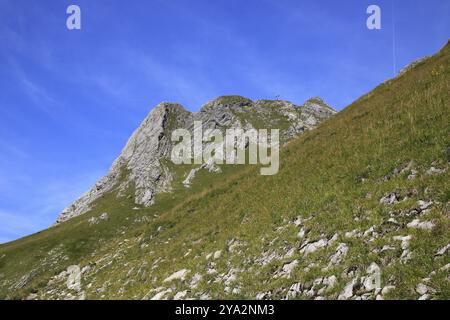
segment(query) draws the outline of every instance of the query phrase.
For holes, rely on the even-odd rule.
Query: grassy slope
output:
[[[188,297],[199,298],[205,293],[214,298],[254,298],[257,293],[271,290],[274,298],[282,298],[291,284],[334,274],[338,277],[338,285],[326,295],[334,299],[349,280],[340,274],[349,268],[362,271],[373,261],[382,267],[383,284],[391,283],[397,287],[387,297],[394,298],[417,298],[414,288],[424,278],[450,261],[449,255],[434,258],[436,251],[450,242],[448,207],[450,199],[449,171],[450,123],[450,45],[439,53],[418,65],[402,76],[384,83],[311,132],[306,133],[291,143],[282,151],[280,172],[273,177],[261,176],[257,167],[227,167],[219,180],[204,172],[189,190],[160,196],[159,204],[148,209],[131,210],[135,206],[129,198],[116,199],[113,192],[99,202],[92,212],[56,227],[5,245],[0,246],[0,297],[19,298],[36,291],[41,297],[54,298],[65,289],[64,283],[56,284],[53,293],[45,294],[48,279],[72,264],[96,263],[92,270],[83,276],[83,288],[88,298],[141,298],[157,287],[171,288],[173,293],[189,288]],[[349,253],[343,262],[327,271],[322,271],[336,247],[320,250],[306,257],[297,250],[303,240],[296,238],[299,228],[289,222],[298,216],[309,218],[304,227],[309,230],[307,237],[311,240],[338,234],[338,241],[349,245]],[[384,223],[390,216],[391,211],[414,207],[419,199],[435,201],[432,210],[420,219],[436,221],[437,226],[431,231],[421,231],[403,226],[394,228]],[[450,298],[450,287],[445,273],[438,272],[429,285],[436,291],[435,298]],[[402,264],[399,258],[402,252],[399,241],[391,239],[397,235],[412,235],[411,248],[414,254],[410,261]],[[406,172],[384,182],[383,177],[411,160],[419,173],[416,179],[406,180]],[[370,242],[365,238],[345,238],[343,233],[356,229],[363,231],[374,225],[381,236]],[[394,191],[411,194],[409,199],[392,206],[381,205],[378,200],[384,195]],[[241,291],[233,293],[224,293],[225,284],[216,279],[233,268],[240,271],[231,286]],[[274,273],[294,258],[300,262],[289,278],[275,278]],[[184,267],[190,270],[187,280],[164,283],[163,279]],[[110,219],[90,227],[86,219],[108,211]],[[29,282],[21,289],[10,289],[11,285],[32,271]],[[428,176],[423,173],[432,165],[448,169],[444,174]],[[257,260],[271,252],[279,257],[262,267]],[[189,283],[194,273],[202,274],[202,279],[196,289],[190,287]],[[206,259],[206,254],[222,249],[222,256],[213,262]],[[388,243],[396,249],[380,254],[375,251]],[[229,245],[233,239],[242,245],[231,253]],[[295,249],[291,258],[285,255],[290,248]],[[207,274],[208,269],[215,269],[218,274]],[[405,218],[405,224],[413,218]]]

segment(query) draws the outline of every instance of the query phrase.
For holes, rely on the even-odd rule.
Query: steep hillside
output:
[[[155,205],[147,207],[135,204],[136,185],[131,183],[125,188],[117,189],[130,173],[126,170],[121,171],[114,186],[95,201],[91,210],[43,232],[0,246],[0,297],[12,298],[75,299],[79,298],[124,299],[218,298],[273,299],[450,299],[450,293],[450,172],[450,44],[438,53],[418,63],[399,76],[384,83],[317,127],[290,141],[280,152],[280,172],[273,176],[260,176],[258,167],[223,166],[221,178],[207,171],[200,171],[189,188],[178,187],[177,192],[155,194]],[[186,170],[175,165],[172,172]],[[380,283],[375,285],[373,279],[379,275]],[[81,276],[80,286],[73,280]],[[172,184],[181,186],[181,178]]]

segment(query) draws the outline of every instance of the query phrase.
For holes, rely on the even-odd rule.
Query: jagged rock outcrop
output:
[[[135,204],[146,206],[153,204],[155,195],[159,193],[171,191],[171,182],[173,178],[173,174],[165,163],[170,160],[170,156],[173,145],[171,138],[172,131],[178,128],[183,128],[188,130],[192,133],[194,129],[194,121],[202,121],[203,130],[210,129],[242,128],[246,129],[255,128],[280,128],[280,141],[285,141],[305,131],[313,128],[321,122],[337,112],[330,107],[321,99],[317,97],[308,100],[300,107],[287,101],[277,100],[259,100],[255,101],[239,96],[225,96],[211,100],[202,107],[199,112],[193,113],[186,110],[180,104],[163,102],[154,108],[144,120],[128,141],[124,149],[112,165],[107,175],[98,181],[92,188],[73,203],[63,210],[56,222],[57,224],[85,213],[90,210],[95,201],[114,188],[120,197],[133,184],[135,188]],[[193,169],[187,176],[185,186],[189,186],[197,171],[204,168],[214,172],[220,172],[220,169],[210,164]]]
[[[179,104],[161,103],[150,113],[131,137],[120,155],[114,162],[107,175],[98,181],[91,189],[63,211],[57,220],[57,224],[89,211],[92,203],[115,186],[119,188],[119,194],[127,188],[132,181],[136,185],[135,202],[147,206],[153,203],[155,193],[170,190],[171,173],[159,162],[170,155],[171,146],[170,137],[167,133],[168,126],[185,127],[185,121],[192,115]]]

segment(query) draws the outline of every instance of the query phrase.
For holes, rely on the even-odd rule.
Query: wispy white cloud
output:
[[[14,205],[14,212],[10,209],[0,207],[0,238],[4,241],[11,241],[20,237],[39,231],[48,227],[54,222],[61,211],[85,192],[104,174],[100,172],[93,172],[79,177],[62,177],[60,181],[54,179],[40,182],[39,188],[36,188],[35,182],[32,177],[28,177],[27,181],[20,184],[16,181],[8,181],[2,197],[7,197],[9,192],[17,199],[16,195],[19,191],[27,199],[20,205]]]
[[[52,93],[48,90],[45,87],[41,82],[35,80],[31,74],[25,69],[14,55],[10,53],[3,53],[4,61],[8,66],[9,75],[11,79],[16,84],[12,84],[14,89],[22,92],[24,96],[28,97],[33,107],[37,108],[48,115],[53,116],[52,109],[56,108],[59,105],[61,105]]]
[[[116,68],[105,70],[95,70],[95,74],[89,70],[84,70],[71,79],[93,92],[100,93],[105,97],[121,103],[133,103],[138,108],[144,107],[150,97],[155,96],[168,97],[165,99],[173,99],[174,97],[183,101],[193,101],[198,104],[203,103],[209,97],[208,93],[215,90],[213,83],[209,80],[208,75],[202,71],[202,61],[194,59],[183,66],[177,65],[175,61],[162,61],[153,55],[137,48],[131,48],[126,45],[115,48],[116,55],[110,63],[116,63]],[[186,55],[183,59],[190,59]],[[93,98],[100,99],[98,96]]]
[[[24,87],[25,91],[36,104],[45,111],[49,112],[47,106],[50,104],[55,104],[56,102],[48,92],[42,87],[32,81],[25,75],[19,79]]]
[[[127,53],[134,56],[133,63],[135,68],[142,68],[144,77],[153,83],[155,83],[161,87],[165,92],[172,92],[173,95],[180,97],[184,100],[191,101],[195,99],[205,102],[208,92],[214,91],[213,85],[202,72],[198,71],[194,74],[189,70],[162,63],[149,55],[147,55],[142,52],[131,52]]]
[[[0,139],[0,152],[1,150],[0,158],[5,157],[11,158],[12,156],[13,158],[28,159],[29,157],[29,153],[21,148],[19,147],[14,143],[9,142],[3,139]]]
[[[3,241],[9,241],[14,239],[20,236],[31,233],[36,231],[36,223],[31,220],[33,216],[25,216],[13,214],[0,209],[0,239],[3,239]]]
[[[37,83],[30,78],[20,67],[16,66],[16,78],[22,89],[25,94],[30,98],[34,105],[46,113],[51,115],[51,108],[58,104],[57,103],[56,99],[42,86]]]

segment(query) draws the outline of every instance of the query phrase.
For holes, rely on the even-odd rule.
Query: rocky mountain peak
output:
[[[174,144],[171,140],[171,132],[179,127],[194,132],[194,121],[201,121],[204,129],[213,128],[224,130],[228,128],[279,128],[282,141],[286,141],[303,132],[312,129],[323,120],[333,115],[335,111],[319,98],[310,99],[302,106],[297,106],[288,101],[278,100],[263,100],[253,101],[247,98],[239,96],[222,96],[209,101],[201,107],[199,112],[189,112],[179,103],[165,102],[160,103],[150,112],[130,138],[119,156],[112,165],[107,175],[98,181],[91,189],[63,211],[57,219],[57,224],[89,211],[92,207],[94,202],[107,192],[113,189],[117,190],[117,195],[121,197],[132,184],[135,188],[135,203],[139,205],[148,206],[154,203],[156,194],[163,192],[171,192],[174,174],[165,163],[170,160],[171,151]],[[217,167],[204,167],[200,166],[191,170],[197,171],[204,168],[213,172],[221,172]],[[194,177],[192,171],[185,173],[190,182]]]
[[[253,101],[247,98],[241,96],[235,95],[232,95],[228,96],[221,96],[216,98],[209,101],[200,108],[200,112],[206,112],[211,111],[215,109],[222,108],[237,108],[252,105]]]
[[[303,109],[308,112],[315,115],[315,116],[323,119],[328,117],[336,113],[336,110],[329,106],[322,98],[318,97],[313,97],[309,99],[303,104]]]

